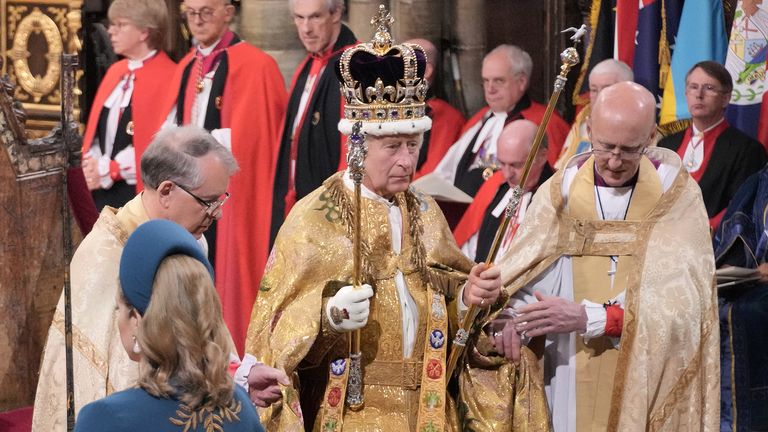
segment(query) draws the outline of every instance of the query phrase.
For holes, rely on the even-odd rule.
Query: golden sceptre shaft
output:
[[[362,252],[361,239],[361,185],[364,172],[364,160],[367,152],[364,137],[361,131],[362,124],[359,120],[353,125],[353,129],[347,143],[348,147],[347,161],[349,173],[354,185],[354,207],[353,240],[353,287],[358,290],[362,284],[362,269],[361,256]],[[362,408],[364,404],[364,399],[362,391],[361,344],[361,330],[359,329],[348,334],[350,360],[346,400],[347,405],[351,410],[356,411]]]
[[[513,189],[512,197],[506,207],[499,226],[497,230],[486,261],[486,266],[493,266],[503,237],[507,230],[511,218],[515,217],[533,162],[537,154],[551,116],[567,80],[567,75],[571,68],[579,63],[579,56],[575,47],[569,47],[560,54],[562,63],[559,75],[555,78],[554,90],[550,98],[541,122],[538,127],[533,143],[526,160],[522,174],[517,184]],[[459,358],[463,353],[480,309],[475,305],[470,305],[455,336],[447,367],[448,376],[452,376]],[[580,29],[570,28],[563,32],[574,31],[575,33],[571,38],[575,45],[579,43],[582,36],[587,31],[584,25]]]

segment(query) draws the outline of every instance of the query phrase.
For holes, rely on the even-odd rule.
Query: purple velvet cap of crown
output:
[[[350,73],[355,81],[359,83],[361,88],[365,89],[369,87],[374,87],[377,79],[381,79],[384,86],[394,86],[405,77],[405,67],[404,60],[399,48],[395,46],[382,56],[378,56],[368,52],[362,51],[357,52],[351,57],[349,67]],[[417,68],[417,77],[423,79],[425,73],[427,60],[425,53],[419,48],[415,49]],[[335,68],[337,76],[340,82],[344,82],[338,61]]]

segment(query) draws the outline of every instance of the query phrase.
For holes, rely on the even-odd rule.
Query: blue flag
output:
[[[753,137],[757,138],[757,128],[762,103],[762,97],[765,90],[766,60],[766,52],[768,48],[768,7],[761,4],[749,5],[744,9],[742,1],[739,0],[734,17],[726,61],[726,67],[731,75],[734,85],[731,102],[726,112],[727,121],[733,126]]]
[[[727,45],[722,0],[685,1],[675,41],[670,73],[664,88],[660,123],[664,124],[691,117],[687,108],[685,96],[685,76],[692,66],[700,61],[711,60],[724,63]]]

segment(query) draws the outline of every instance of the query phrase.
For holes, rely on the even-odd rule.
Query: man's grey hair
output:
[[[345,10],[345,0],[324,0],[327,10],[332,14],[339,10],[343,14]],[[294,10],[295,0],[288,0],[289,7],[290,11]]]
[[[187,125],[187,126],[167,128],[157,133],[150,144],[141,157],[141,177],[145,187],[155,189],[164,181],[168,180],[190,189],[195,189],[201,186],[203,182],[203,177],[198,164],[198,159],[212,153],[224,166],[231,177],[239,168],[235,158],[229,150],[218,142],[209,132],[197,126]]]
[[[626,63],[613,59],[607,59],[598,63],[590,72],[589,76],[601,74],[614,74],[618,77],[618,81],[634,81],[634,75],[632,70]]]
[[[530,80],[533,64],[530,55],[525,51],[516,45],[502,44],[495,48],[485,56],[484,61],[492,54],[502,53],[507,56],[513,75],[522,74],[526,76]]]

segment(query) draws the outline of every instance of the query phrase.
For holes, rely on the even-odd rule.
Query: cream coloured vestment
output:
[[[719,339],[716,291],[714,287],[714,263],[706,214],[698,186],[683,169],[677,155],[665,149],[651,148],[646,155],[659,166],[656,171],[644,156],[645,172],[660,176],[658,183],[669,184],[641,217],[629,214],[627,220],[602,220],[598,217],[574,217],[569,206],[569,168],[593,169],[589,154],[575,156],[564,169],[540,188],[508,252],[499,262],[506,291],[517,298],[529,298],[533,291],[574,299],[574,292],[583,292],[585,287],[579,287],[573,266],[581,259],[618,257],[619,275],[624,275],[625,313],[620,346],[616,355],[611,387],[599,389],[606,398],[604,430],[613,431],[677,431],[681,430],[714,431],[719,428]],[[581,379],[575,356],[579,335],[549,335],[544,353],[544,373],[555,431],[577,431],[576,424],[587,424],[601,414],[580,412],[578,408],[580,397],[576,384]],[[600,350],[589,353],[587,362],[600,361]],[[606,297],[588,299],[599,302],[610,300]],[[607,265],[594,271],[605,272],[611,268]]]
[[[116,310],[116,295],[120,290],[118,274],[121,255],[125,243],[131,233],[141,224],[150,219],[142,203],[142,193],[138,195],[119,209],[104,207],[92,230],[81,242],[70,263],[73,349],[74,396],[76,413],[86,404],[114,393],[134,386],[139,370],[139,363],[130,360],[120,339]],[[43,353],[34,407],[32,429],[36,432],[57,432],[66,430],[66,373],[64,331],[64,297],[62,293],[55,312]],[[207,253],[206,240],[202,237],[198,241]]]
[[[138,364],[130,360],[121,343],[116,318],[116,294],[120,290],[118,276],[120,259],[124,244],[131,232],[140,224],[149,219],[141,202],[140,194],[119,210],[106,206],[91,231],[83,240],[73,256],[70,266],[72,300],[74,396],[76,413],[86,404],[133,385],[138,374]],[[33,414],[33,432],[66,431],[66,379],[64,329],[64,297],[62,293],[54,315],[43,354]]]

